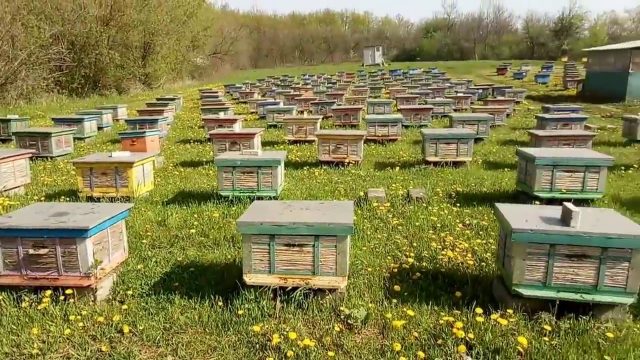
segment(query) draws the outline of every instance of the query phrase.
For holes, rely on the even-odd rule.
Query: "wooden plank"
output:
[[[526,274],[527,250],[528,244],[516,243],[511,242],[511,257],[512,273],[511,275],[512,279],[511,284],[520,284],[524,283],[525,278]],[[511,241],[510,236],[507,236],[505,241]],[[505,256],[509,256],[509,254],[505,254]]]
[[[251,274],[253,266],[252,255],[252,244],[251,240],[252,236],[250,235],[242,235],[242,260],[243,274]]]
[[[349,270],[350,248],[350,244],[351,236],[337,236],[336,262],[336,276],[347,278]]]
[[[565,301],[586,302],[591,303],[614,304],[623,304],[628,305],[635,302],[636,296],[635,294],[623,293],[615,294],[609,293],[605,294],[573,292],[571,291],[561,291],[554,288],[548,289],[514,285],[513,288],[514,292],[524,297],[532,298],[549,299]]]
[[[294,275],[281,276],[283,275],[255,274],[247,274],[243,276],[244,280],[247,285],[256,286],[283,287],[299,287],[317,289],[334,289],[341,290],[347,287],[347,277],[314,276]]]
[[[630,264],[626,291],[632,293],[638,293],[640,286],[640,250],[634,248]]]

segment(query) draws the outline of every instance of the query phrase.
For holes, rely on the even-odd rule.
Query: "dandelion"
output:
[[[605,333],[605,336],[611,339],[615,337],[616,336],[612,333],[610,332],[606,332],[608,333]]]
[[[67,336],[71,334],[72,332],[69,328],[65,328],[64,332],[62,333]]]
[[[39,335],[40,333],[40,329],[37,327],[33,327],[31,330],[31,334],[34,335]]]
[[[64,293],[67,295],[72,295],[74,293],[73,289],[66,289]]]
[[[498,314],[491,314],[490,317],[492,320],[497,320],[499,316]]]
[[[476,316],[478,317],[475,317],[475,321],[478,322],[482,323],[483,322],[485,321],[484,317],[480,316]]]
[[[392,322],[392,327],[396,329],[400,329],[407,321],[403,320],[395,320],[393,321]]]
[[[112,317],[112,321],[115,322],[117,322],[121,320],[121,316],[119,315],[115,315]]]
[[[337,325],[334,325],[334,331],[336,332],[340,332],[341,330],[341,328],[339,324],[335,324]]]
[[[542,339],[547,342],[550,340],[548,337],[543,337]]]
[[[472,333],[468,333],[467,336],[468,339],[473,340],[475,337],[476,336]]]
[[[52,294],[52,290],[47,290],[44,292],[44,296],[46,297],[50,297]]]
[[[260,325],[256,325],[252,326],[252,328],[253,332],[257,333],[261,332],[262,329]]]
[[[465,333],[463,330],[459,330],[454,334],[459,338],[464,338],[466,334]]]
[[[483,314],[483,312],[484,312],[482,308],[478,307],[477,306],[474,310],[475,313],[479,315]]]
[[[458,353],[463,354],[467,352],[467,349],[465,345],[463,344],[462,344],[458,346],[456,350],[457,350]]]
[[[547,331],[551,331],[552,329],[553,328],[549,325],[545,325],[547,324],[543,325],[543,329]]]
[[[335,352],[331,351],[328,351],[327,354],[327,356],[333,358],[331,357],[335,357]]]
[[[528,340],[523,336],[518,336],[517,339],[517,341],[523,349],[529,348],[528,347]]]
[[[415,316],[415,312],[413,310],[409,309],[405,311],[407,312],[406,313],[407,315],[412,317]]]
[[[505,311],[509,314],[514,314],[514,310],[510,309],[508,309]]]
[[[391,319],[392,315],[391,313],[386,313],[385,316],[386,318]]]
[[[244,310],[238,310],[237,313],[239,315],[243,315],[244,314]]]
[[[316,344],[316,342],[317,341],[306,338],[302,341],[302,345],[309,347],[314,347]]]
[[[297,338],[298,336],[296,332],[288,332],[288,334],[287,334],[289,339],[292,340],[298,339]]]
[[[398,285],[394,285],[393,288],[394,291],[399,292],[401,291],[401,287]]]
[[[279,334],[276,333],[272,335],[272,339],[271,342],[272,346],[276,346],[277,344],[281,342],[281,339]]]
[[[121,306],[122,311],[123,310],[127,310],[128,309],[128,305],[125,304]]]
[[[457,321],[456,323],[455,321],[454,327],[458,329],[460,329],[464,327],[464,325],[461,321]]]
[[[502,318],[498,318],[497,321],[500,325],[505,326],[508,324],[508,320]]]
[[[402,345],[396,342],[392,344],[392,348],[395,352],[399,352],[402,348]]]
[[[105,318],[101,316],[100,316],[96,318],[96,322],[100,323],[104,323],[105,322]]]
[[[123,334],[127,335],[128,334],[130,333],[130,327],[126,324],[122,326],[122,330]]]
[[[460,291],[456,291],[454,294],[456,298],[458,298],[462,297],[462,293]]]
[[[294,356],[294,352],[292,350],[288,350],[286,353],[286,355],[289,359],[290,358]]]
[[[424,352],[420,351],[419,350],[416,354],[418,359],[425,359],[426,356]]]
[[[400,355],[399,360],[408,360],[406,357],[402,356],[401,357]]]

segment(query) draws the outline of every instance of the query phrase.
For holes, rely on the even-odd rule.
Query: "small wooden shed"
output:
[[[594,98],[612,101],[629,101],[640,100],[640,40],[633,41],[585,49],[588,60],[586,67],[586,75],[581,94],[588,98]]]
[[[237,221],[238,230],[242,234],[243,264],[243,279],[249,285],[283,287],[306,287],[310,288],[344,290],[347,285],[349,266],[350,240],[354,232],[354,206],[352,201],[255,201]]]
[[[363,66],[371,66],[375,65],[380,66],[385,66],[385,61],[383,55],[383,49],[382,45],[375,45],[371,46],[365,46],[363,49]]]
[[[25,190],[25,186],[31,182],[30,159],[35,154],[35,150],[25,149],[0,149],[0,194],[4,196],[9,195],[14,195],[23,194]]]
[[[355,130],[321,130],[316,133],[318,144],[318,157],[320,162],[337,163],[351,164],[352,163],[359,163],[363,160],[364,146],[364,141],[367,134],[365,131]]]
[[[422,146],[422,152],[424,160],[429,163],[456,162],[472,162],[474,141],[476,137],[476,132],[468,129],[448,128],[434,128],[432,129],[422,129],[421,133],[423,145]]]
[[[4,117],[0,117],[0,140],[13,140],[13,131],[23,130],[29,127],[30,121],[29,117],[14,115],[8,115]]]
[[[214,162],[217,169],[217,177],[218,193],[223,196],[277,197],[281,192],[285,183],[285,169],[284,165],[287,153],[284,151],[270,151],[253,150],[241,152],[229,152],[216,156]]]
[[[56,157],[66,155],[72,153],[74,149],[73,137],[76,132],[75,129],[60,127],[33,127],[22,130],[14,131],[13,135],[15,139],[15,143],[17,148],[35,150],[35,157]]]

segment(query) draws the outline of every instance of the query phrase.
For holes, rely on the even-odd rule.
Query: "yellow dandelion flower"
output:
[[[254,325],[253,327],[252,325],[252,330],[257,333],[261,332],[262,329],[260,325]]]
[[[70,295],[74,293],[73,289],[66,289],[64,293],[67,295]]]
[[[458,298],[462,297],[462,293],[460,291],[456,291],[454,294],[455,297]]]
[[[551,331],[552,329],[553,328],[549,325],[545,325],[547,324],[543,325],[543,329],[547,331]]]
[[[426,355],[424,352],[420,351],[419,350],[416,354],[418,359],[425,359]]]
[[[384,316],[389,319],[393,316],[392,315],[391,313],[386,313]]]
[[[497,321],[500,325],[505,326],[508,324],[508,320],[502,318],[498,318]]]
[[[331,351],[328,351],[327,354],[328,357],[335,357],[335,352]]]
[[[605,333],[605,336],[609,338],[613,338],[616,336],[613,334],[614,333],[609,332]]]
[[[462,344],[458,346],[456,350],[457,350],[458,353],[463,354],[467,352],[467,349],[465,345],[463,344]]]
[[[100,351],[105,353],[109,352],[110,349],[108,345],[101,345],[100,347]]]
[[[459,330],[454,334],[459,338],[464,338],[466,335],[464,331],[463,330]]]
[[[498,314],[491,314],[490,317],[492,320],[497,320],[499,316]]]
[[[33,327],[31,330],[31,334],[34,335],[39,335],[40,333],[40,329],[37,327]]]
[[[402,356],[401,357],[400,355],[399,360],[408,360],[406,357]]]
[[[542,339],[547,342],[550,340],[548,337],[543,337]]]
[[[64,295],[60,295],[58,298],[59,301],[64,301],[65,300],[65,296]]]
[[[125,333],[125,335],[130,333],[130,327],[126,324],[122,326],[122,331],[124,335]]]
[[[482,308],[478,307],[477,306],[474,310],[475,313],[481,315],[479,314],[483,314],[483,312],[484,312]]]
[[[244,310],[238,310],[237,313],[239,315],[243,315],[244,314]]]
[[[468,333],[467,336],[467,338],[471,340],[475,339],[475,335],[472,333]]]
[[[401,350],[402,349],[402,345],[396,342],[392,344],[392,349],[397,352]]]
[[[295,340],[298,336],[296,332],[288,332],[288,334],[287,334],[289,339],[291,340]]]
[[[291,350],[289,350],[286,352],[286,356],[289,358],[293,357],[295,353]]]
[[[454,327],[458,329],[460,329],[464,327],[464,326],[463,322],[459,321],[457,321],[456,323],[455,321]]]
[[[105,322],[105,318],[101,316],[100,316],[96,318],[96,322],[100,323],[104,323]]]
[[[119,315],[115,315],[112,317],[112,321],[115,322],[117,322],[121,320],[121,316]]]
[[[518,336],[517,339],[517,341],[523,349],[526,349],[528,346],[528,340],[523,336]]]
[[[128,305],[125,304],[121,306],[122,311],[123,310],[127,310],[128,309]]]
[[[506,312],[509,314],[513,314],[514,312],[515,311],[511,309],[507,309]]]
[[[276,333],[272,335],[272,339],[271,342],[272,346],[276,346],[277,344],[281,342],[281,340],[280,335]]]
[[[399,329],[408,321],[402,320],[395,320],[393,321],[392,322],[392,327],[398,329]]]
[[[401,291],[401,287],[398,285],[394,285],[393,288],[393,290],[397,292]]]
[[[308,339],[310,338],[306,338],[302,341],[302,345],[309,347],[314,347],[316,345],[316,341],[314,340]]]
[[[50,297],[52,294],[53,293],[52,290],[47,290],[44,292],[44,296],[46,297]]]
[[[62,333],[65,335],[69,335],[73,332],[68,328],[65,328],[64,332]]]
[[[337,332],[341,331],[341,329],[340,325],[336,324],[335,326],[334,324],[334,331]]]
[[[476,316],[478,317],[475,317],[475,321],[477,322],[481,322],[480,323],[485,321],[484,317],[480,316]]]

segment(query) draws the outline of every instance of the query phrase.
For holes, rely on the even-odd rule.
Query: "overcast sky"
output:
[[[233,8],[248,10],[255,4],[259,9],[269,12],[287,13],[293,11],[300,11],[305,12],[328,8],[337,10],[344,9],[354,9],[360,11],[368,10],[377,15],[393,15],[400,14],[413,20],[418,20],[429,17],[435,12],[439,11],[441,6],[441,0],[302,0],[218,0],[226,3]],[[524,14],[529,10],[536,10],[550,12],[558,11],[567,4],[569,0],[502,0],[503,4],[512,9],[518,14]],[[593,13],[597,13],[610,10],[615,10],[619,11],[640,5],[640,0],[579,0],[582,6]],[[462,10],[472,10],[479,7],[481,0],[458,0],[458,7]]]

